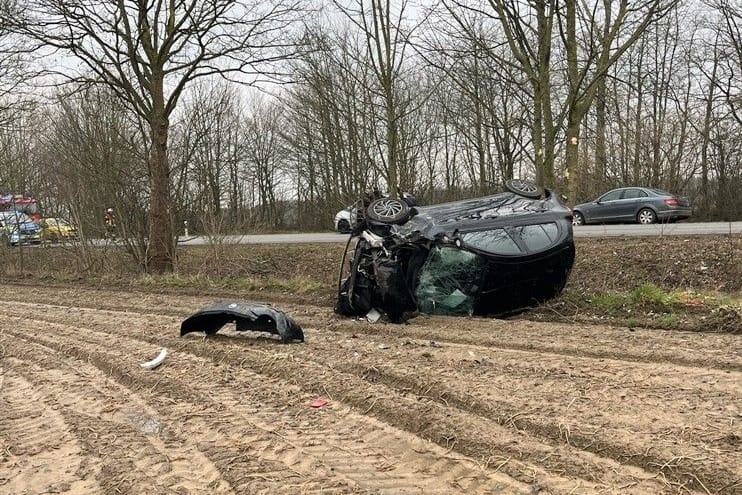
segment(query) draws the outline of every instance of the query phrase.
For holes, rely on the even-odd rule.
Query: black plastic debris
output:
[[[236,331],[249,331],[266,332],[278,335],[284,343],[292,341],[304,341],[304,336],[301,327],[291,318],[282,311],[276,308],[260,304],[245,302],[225,302],[211,305],[203,308],[182,322],[180,332],[181,337],[191,332],[204,332],[208,335],[216,334],[225,324],[236,323]]]

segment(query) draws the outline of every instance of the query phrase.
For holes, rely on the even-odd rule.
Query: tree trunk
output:
[[[167,150],[169,123],[165,111],[163,85],[163,77],[154,77],[152,116],[150,120],[151,134],[151,145],[149,165],[150,185],[149,240],[147,262],[147,272],[159,274],[172,272],[174,268],[174,246],[169,208],[170,180],[170,174]]]
[[[568,199],[573,204],[579,202],[580,196],[579,185],[580,181],[579,158],[579,144],[580,122],[577,112],[570,112],[566,132],[566,149],[565,156],[568,186]]]
[[[607,186],[607,162],[606,139],[606,116],[607,112],[606,93],[606,77],[601,77],[597,82],[596,95],[596,125],[595,150],[594,154],[595,166],[595,182],[592,184],[591,193],[601,191]]]
[[[718,56],[717,49],[718,37],[714,45],[714,57],[705,107],[703,126],[701,134],[702,141],[701,150],[701,194],[700,209],[704,214],[708,214],[709,210],[710,201],[709,180],[709,150],[711,143],[711,127],[717,75],[718,65]]]

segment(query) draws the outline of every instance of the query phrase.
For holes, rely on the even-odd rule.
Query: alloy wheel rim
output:
[[[517,181],[513,181],[513,186],[523,192],[530,193],[534,193],[537,191],[537,187],[533,184],[527,182]]]
[[[402,211],[402,205],[398,200],[382,200],[377,202],[373,207],[373,212],[381,217],[388,218],[394,217]]]
[[[651,212],[647,211],[642,211],[640,214],[640,222],[644,224],[648,224],[652,223],[652,220],[653,216]]]

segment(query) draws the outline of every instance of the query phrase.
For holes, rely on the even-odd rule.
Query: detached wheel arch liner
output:
[[[247,302],[227,302],[210,305],[195,313],[181,323],[180,333],[181,337],[192,332],[204,332],[208,335],[212,335],[218,332],[224,325],[235,322],[237,331],[251,331],[266,332],[280,336],[282,342],[299,341],[304,341],[304,335],[302,329],[294,320],[281,310],[269,306]]]

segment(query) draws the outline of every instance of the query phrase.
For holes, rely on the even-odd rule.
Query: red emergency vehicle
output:
[[[41,215],[38,207],[37,202],[34,198],[20,195],[0,195],[0,211],[15,210],[20,211],[29,216],[32,220],[36,221],[41,219]]]

